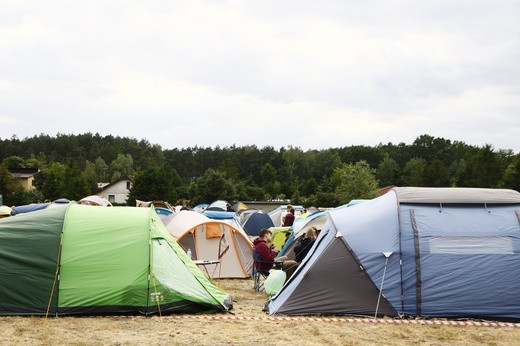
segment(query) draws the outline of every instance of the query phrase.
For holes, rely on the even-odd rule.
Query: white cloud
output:
[[[53,0],[45,2],[1,1],[0,26],[0,138],[9,138],[13,133],[21,137],[42,134],[94,132],[147,139],[164,147],[247,145],[299,146],[303,148],[325,148],[357,144],[376,145],[381,142],[410,143],[418,136],[425,133],[474,145],[488,144],[520,151],[518,111],[520,107],[520,68],[517,63],[520,53],[519,5],[516,1],[492,2],[438,1],[430,3],[403,0],[392,2],[329,1],[319,4],[310,1],[260,2],[226,1],[222,2],[202,1],[79,1],[73,2]]]

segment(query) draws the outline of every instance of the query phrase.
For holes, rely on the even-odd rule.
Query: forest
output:
[[[399,186],[506,188],[520,191],[520,154],[508,149],[495,150],[490,143],[479,148],[460,141],[434,137],[426,134],[418,136],[412,143],[381,143],[374,147],[358,145],[316,150],[304,150],[291,146],[281,148],[249,146],[209,147],[189,146],[184,148],[164,149],[159,145],[132,138],[86,133],[81,135],[59,134],[52,136],[42,134],[22,139],[13,136],[9,139],[0,139],[0,191],[5,205],[18,205],[61,198],[76,200],[97,192],[97,183],[114,181],[123,175],[133,177],[133,184],[126,205],[135,205],[135,200],[164,200],[174,204],[195,205],[221,199],[233,201],[270,200],[289,200],[293,203],[311,206],[333,207],[347,203],[353,199],[367,199],[377,196],[380,188],[392,185]],[[9,174],[9,168],[40,168],[35,177],[35,190],[28,192],[19,187]]]

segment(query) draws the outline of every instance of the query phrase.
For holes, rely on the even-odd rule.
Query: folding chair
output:
[[[265,262],[261,260],[261,256],[259,252],[255,249],[253,251],[253,263],[252,276],[254,283],[254,291],[256,292],[260,292],[264,289],[262,280],[265,281],[265,280],[269,274],[269,273],[261,269],[259,269],[259,265]]]
[[[252,276],[254,283],[254,288],[255,292],[260,292],[264,290],[264,282],[269,275],[269,271],[263,270],[259,268],[261,264],[272,264],[274,269],[279,269],[281,262],[273,261],[263,261],[260,253],[255,249],[253,251],[253,258],[254,264],[253,262]]]

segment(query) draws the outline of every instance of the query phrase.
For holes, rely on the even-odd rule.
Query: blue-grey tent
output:
[[[241,212],[239,217],[239,221],[246,233],[251,237],[258,236],[260,232],[263,228],[267,229],[274,226],[274,224],[268,213],[261,210],[248,209]]]
[[[520,193],[514,190],[461,188],[411,188],[394,188],[384,195],[348,208],[339,208],[329,211],[329,217],[312,249],[280,292],[269,301],[269,314],[286,314],[290,315],[317,314],[430,317],[471,317],[505,319],[520,319]]]

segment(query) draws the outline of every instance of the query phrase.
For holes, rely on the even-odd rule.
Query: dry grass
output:
[[[211,320],[174,316],[145,318],[141,316],[129,317],[65,317],[44,319],[39,317],[0,317],[0,338],[2,345],[18,345],[22,344],[41,345],[135,345],[139,344],[154,345],[182,345],[186,344],[203,345],[246,345],[258,343],[274,345],[444,345],[517,345],[520,339],[520,328],[503,327],[449,326],[403,325],[350,323],[326,321],[267,321],[248,319],[240,320],[241,317],[267,317],[261,308],[268,297],[263,293],[254,293],[250,280],[221,280],[216,284],[234,296],[234,315],[218,314],[221,319]],[[225,316],[235,316],[227,321]]]

